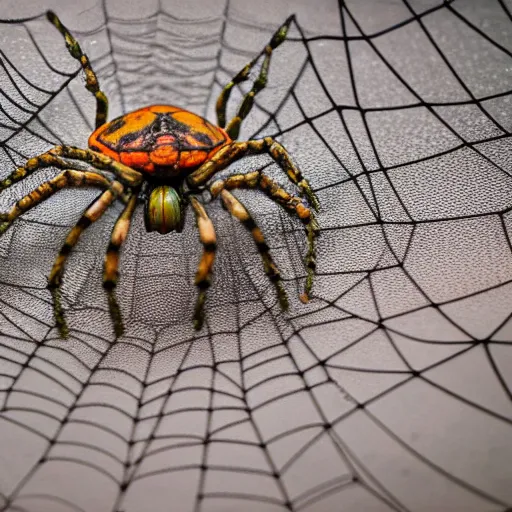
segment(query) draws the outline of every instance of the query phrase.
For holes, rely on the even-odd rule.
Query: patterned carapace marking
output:
[[[117,118],[97,129],[89,138],[89,147],[93,150],[101,152],[122,163],[145,173],[175,176],[185,171],[191,172],[213,156],[220,148],[232,141],[223,128],[213,125],[203,118],[191,112],[173,106],[163,105],[153,105],[135,111]]]

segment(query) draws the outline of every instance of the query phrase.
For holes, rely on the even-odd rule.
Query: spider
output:
[[[68,51],[80,63],[86,78],[86,87],[96,98],[95,130],[89,137],[87,150],[63,144],[32,158],[0,182],[0,192],[39,169],[51,166],[62,170],[57,176],[43,183],[17,202],[8,213],[0,214],[0,234],[5,232],[15,219],[63,188],[90,186],[103,190],[85,211],[68,234],[49,275],[48,286],[52,296],[55,322],[61,336],[64,340],[70,335],[63,311],[60,288],[67,258],[84,230],[100,218],[116,200],[123,201],[124,208],[114,225],[104,261],[103,282],[116,339],[124,333],[123,321],[114,291],[119,277],[118,267],[120,249],[127,236],[134,211],[139,200],[144,199],[145,230],[163,234],[182,231],[187,206],[192,205],[203,250],[195,278],[198,293],[193,319],[194,328],[200,330],[204,321],[204,306],[207,290],[210,285],[216,249],[216,236],[214,226],[198,197],[206,188],[214,199],[220,197],[224,207],[245,226],[252,236],[262,260],[264,271],[274,285],[281,308],[288,309],[288,299],[281,281],[280,273],[272,258],[263,234],[246,208],[230,191],[237,188],[258,189],[302,221],[307,232],[308,250],[304,260],[307,271],[304,293],[300,297],[303,302],[309,301],[315,269],[315,240],[318,233],[318,225],[312,210],[318,210],[319,203],[309,184],[282,145],[271,137],[243,142],[236,141],[243,121],[250,112],[256,95],[266,86],[272,52],[285,40],[293,15],[281,25],[261,52],[238,72],[222,90],[216,103],[217,126],[197,115],[178,107],[167,105],[155,105],[144,107],[107,122],[108,100],[100,86],[89,59],[73,36],[53,11],[47,11],[47,18],[64,37]],[[291,195],[261,169],[211,182],[212,177],[235,161],[247,156],[267,153],[286,174],[289,180],[298,188],[300,197]],[[244,97],[235,116],[226,125],[226,106],[233,88],[249,79],[250,71],[262,57],[261,69],[249,92]],[[94,170],[84,170],[76,161],[85,162]]]

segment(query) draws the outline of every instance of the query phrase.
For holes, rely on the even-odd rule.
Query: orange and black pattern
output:
[[[225,131],[197,115],[177,107],[165,105],[155,105],[142,108],[113,120],[96,130],[89,138],[89,147],[93,150],[101,152],[126,165],[149,174],[168,176],[177,176],[197,168],[231,140]]]

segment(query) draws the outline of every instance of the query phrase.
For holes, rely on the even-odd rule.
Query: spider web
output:
[[[127,326],[126,335],[115,343],[101,284],[102,263],[111,228],[122,207],[117,205],[84,234],[67,264],[63,292],[72,337],[63,343],[54,328],[46,278],[63,238],[98,191],[66,189],[21,217],[0,240],[0,510],[11,511],[336,511],[505,511],[512,505],[511,354],[512,269],[511,240],[512,154],[510,150],[512,49],[511,8],[509,2],[369,1],[296,3],[299,24],[292,24],[289,39],[274,53],[269,81],[244,126],[241,139],[271,135],[282,142],[310,180],[321,202],[318,271],[311,303],[303,306],[297,298],[304,284],[305,236],[301,225],[256,191],[236,191],[264,230],[291,300],[291,311],[283,316],[248,234],[215,202],[206,202],[220,241],[213,284],[208,294],[206,327],[196,334],[190,322],[196,293],[192,281],[201,251],[190,214],[183,234],[145,233],[139,207],[123,252],[118,295]],[[133,5],[113,0],[86,6],[53,6],[89,55],[111,102],[110,118],[154,101],[180,105],[214,119],[214,102],[222,87],[267,41],[273,31],[291,12],[284,2],[218,2]],[[84,88],[84,79],[57,33],[39,12],[20,4],[3,10],[0,43],[0,177],[59,142],[84,147],[93,124],[94,101]],[[0,212],[57,171],[48,168],[0,194]],[[284,185],[287,179],[265,158],[247,158],[222,174],[262,167]],[[234,92],[231,113],[245,89]]]

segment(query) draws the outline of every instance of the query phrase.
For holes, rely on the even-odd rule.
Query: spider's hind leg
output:
[[[245,119],[251,110],[254,103],[254,96],[266,87],[269,67],[272,53],[286,38],[289,27],[295,16],[291,15],[287,19],[278,29],[273,35],[269,42],[258,56],[252,60],[238,72],[236,76],[227,84],[221,92],[217,100],[216,106],[218,125],[223,128],[226,124],[226,106],[230,96],[233,87],[248,79],[251,70],[263,54],[265,56],[258,76],[255,80],[251,89],[244,97],[239,107],[237,114],[231,119],[227,125],[226,130],[230,137],[235,141],[238,137],[242,121]]]
[[[216,181],[210,185],[210,191],[213,197],[217,197],[223,190],[230,190],[238,188],[253,189],[258,189],[263,191],[269,198],[278,203],[291,213],[296,215],[304,225],[306,230],[308,242],[308,250],[304,260],[307,271],[306,281],[304,289],[304,293],[300,296],[301,301],[305,303],[309,301],[316,267],[316,240],[319,231],[319,227],[313,212],[306,206],[301,198],[293,196],[286,191],[281,186],[260,170],[242,174],[229,176],[225,179]]]
[[[204,314],[203,310],[206,297],[206,290],[210,287],[212,270],[215,257],[216,247],[216,235],[214,227],[204,208],[198,200],[191,196],[190,201],[195,213],[201,242],[203,246],[203,253],[196,274],[195,283],[199,290],[193,320],[195,329],[200,330],[204,321]]]
[[[262,232],[256,224],[254,220],[242,203],[229,192],[224,189],[220,193],[223,204],[233,216],[239,219],[244,226],[251,234],[259,252],[263,262],[265,272],[275,287],[280,305],[283,311],[288,310],[289,305],[286,293],[281,281],[281,276],[279,271],[270,254],[269,249]]]
[[[103,286],[107,293],[108,297],[109,312],[113,323],[116,339],[124,333],[124,328],[119,305],[116,298],[115,291],[119,276],[118,268],[119,264],[119,253],[122,245],[127,237],[131,222],[132,217],[138,201],[138,193],[135,191],[128,201],[123,211],[117,220],[112,231],[111,238],[104,261]]]
[[[71,251],[78,241],[82,232],[101,217],[112,203],[123,193],[124,189],[123,185],[117,181],[112,181],[108,189],[103,192],[87,209],[76,224],[69,233],[56,259],[51,271],[48,281],[48,287],[51,292],[53,300],[55,321],[61,336],[64,339],[68,337],[69,331],[64,316],[62,306],[60,289],[65,265]]]
[[[79,61],[86,76],[86,88],[95,96],[97,104],[95,125],[97,129],[107,121],[108,109],[108,98],[100,88],[98,80],[88,57],[81,49],[79,44],[69,31],[62,23],[56,14],[51,11],[46,11],[47,18],[59,31],[65,38],[67,48],[72,57]]]

